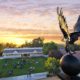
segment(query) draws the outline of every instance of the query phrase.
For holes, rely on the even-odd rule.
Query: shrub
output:
[[[45,63],[45,67],[49,73],[50,74],[57,74],[59,71],[59,60],[55,58],[49,57]]]

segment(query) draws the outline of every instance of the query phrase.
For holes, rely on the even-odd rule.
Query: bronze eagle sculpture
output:
[[[70,33],[69,33],[68,29],[68,25],[67,24],[66,19],[63,14],[62,8],[57,7],[57,13],[59,22],[59,26],[64,38],[66,41],[66,48],[65,46],[66,52],[67,52],[71,51],[69,49],[69,44],[74,44],[74,42],[78,40],[78,38],[80,35],[80,15],[75,26],[74,27],[74,32]]]

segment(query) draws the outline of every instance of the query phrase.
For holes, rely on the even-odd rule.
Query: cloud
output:
[[[8,28],[11,29],[20,29],[24,30],[23,29],[27,30],[29,29],[42,30],[46,29],[47,30],[52,30],[52,28],[55,32],[55,30],[59,30],[58,26],[58,22],[56,12],[56,7],[59,6],[59,5],[64,7],[63,9],[64,11],[64,15],[67,17],[67,21],[69,25],[73,26],[74,24],[75,23],[75,19],[77,19],[77,17],[75,11],[75,7],[76,9],[77,15],[79,11],[77,9],[74,5],[78,6],[76,4],[78,3],[79,5],[80,0],[79,2],[77,2],[78,0],[76,2],[76,3],[70,1],[70,2],[66,0],[61,0],[63,1],[57,0],[58,1],[54,0],[55,1],[49,0],[39,0],[41,1],[37,0],[16,0],[18,1],[14,0],[0,0],[1,1],[0,4],[0,28],[6,27],[4,29]],[[72,23],[73,25],[71,25]]]
[[[58,39],[58,38],[53,35],[57,34],[61,34],[59,27],[58,22],[56,11],[56,7],[58,6],[63,7],[63,11],[66,18],[67,22],[68,25],[70,30],[72,31],[73,27],[77,20],[78,16],[80,12],[80,0],[0,0],[0,37],[1,35],[4,36],[12,36],[19,37],[17,36],[22,37],[22,36],[24,37],[28,37],[28,38],[33,35],[34,38],[39,35],[40,36],[44,36],[46,38],[53,39],[55,39],[53,38]]]
[[[79,7],[80,7],[80,6],[79,6],[80,0],[75,0],[77,1],[73,0],[69,0],[71,1],[65,0],[0,0],[0,9],[6,11],[8,13],[12,13],[10,14],[14,13],[13,14],[19,13],[17,14],[23,14],[27,12],[31,12],[36,11],[37,12],[38,11],[42,13],[43,12],[46,10],[50,10],[54,11],[54,9],[58,6],[65,7],[69,8],[68,9],[73,6],[71,6],[72,4],[75,8],[76,6]],[[78,5],[76,5],[77,3]]]

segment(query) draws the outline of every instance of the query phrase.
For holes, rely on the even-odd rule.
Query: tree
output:
[[[73,45],[74,49],[73,51],[77,51],[80,50],[80,45],[76,44]]]
[[[75,51],[76,51],[80,50],[80,45],[76,44],[69,44],[69,49],[74,52]]]
[[[20,46],[21,47],[32,47],[32,42],[30,43],[26,41],[25,43]]]
[[[0,44],[0,55],[1,57],[3,52],[4,46],[3,44],[2,44]]]
[[[16,46],[16,44],[10,43],[6,43],[5,46],[7,48],[15,48]]]
[[[60,65],[59,64],[59,60],[58,59],[49,57],[45,63],[45,67],[48,71],[50,76],[51,75],[56,74],[60,71],[59,69]]]
[[[27,41],[23,44],[19,47],[42,47],[43,45],[43,43],[44,39],[40,37],[33,39],[32,42],[27,42]]]
[[[61,52],[58,48],[58,45],[53,42],[49,42],[51,43],[45,43],[43,46],[43,52],[44,54],[48,54],[49,57],[55,57],[56,59],[60,59],[61,58],[63,54]]]
[[[56,44],[53,42],[48,42],[50,43],[45,43],[43,46],[43,52],[44,54],[48,54],[50,51],[55,50],[57,51],[58,49],[57,44]]]
[[[43,45],[43,41],[44,39],[39,37],[32,40],[32,47],[42,47]]]
[[[49,57],[53,57],[57,59],[62,59],[60,58],[64,55],[60,52],[62,51],[56,50],[51,50],[50,52],[49,50],[49,55],[48,53]]]

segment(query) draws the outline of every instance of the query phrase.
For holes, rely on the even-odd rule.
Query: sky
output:
[[[0,0],[0,42],[4,42],[3,43],[7,42],[19,44],[23,44],[26,41],[30,42],[33,39],[39,37],[44,37],[45,42],[49,41],[53,41],[59,43],[61,43],[62,34],[59,28],[57,16],[56,9],[58,7],[62,7],[63,9],[64,16],[66,17],[67,23],[69,27],[69,31],[72,32],[73,30],[73,28],[77,20],[80,13],[80,0]]]

